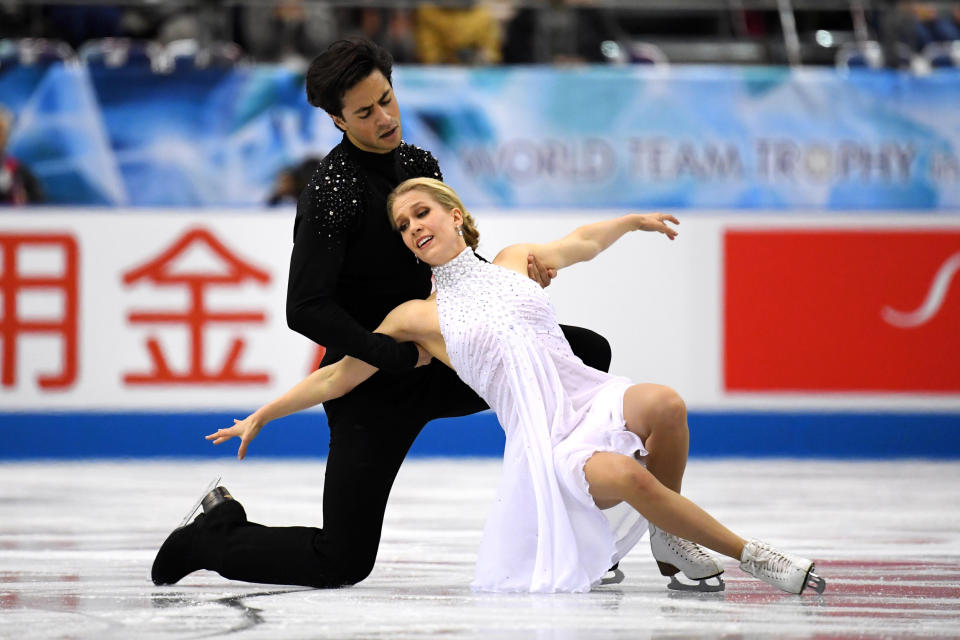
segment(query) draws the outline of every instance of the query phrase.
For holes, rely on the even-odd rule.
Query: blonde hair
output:
[[[449,211],[457,207],[462,213],[463,221],[461,226],[464,240],[471,249],[476,250],[479,242],[479,233],[472,217],[467,211],[459,197],[454,190],[441,181],[432,178],[420,177],[406,180],[397,186],[389,195],[387,199],[387,212],[391,227],[396,229],[393,213],[394,204],[397,197],[411,191],[420,191],[425,193]]]

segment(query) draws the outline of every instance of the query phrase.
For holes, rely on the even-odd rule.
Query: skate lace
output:
[[[711,558],[699,545],[683,538],[680,538],[671,534],[666,534],[670,542],[677,548],[683,552],[689,557],[693,557],[697,560],[710,560]]]
[[[792,564],[790,560],[781,554],[768,547],[757,545],[754,555],[752,553],[751,563],[759,570],[775,578],[782,578],[787,574]]]

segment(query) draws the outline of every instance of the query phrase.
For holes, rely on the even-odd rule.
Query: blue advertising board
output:
[[[397,68],[394,80],[402,109],[405,140],[434,151],[448,179],[473,206],[516,207],[620,207],[643,208],[957,211],[960,204],[960,72],[946,69],[924,77],[889,71],[726,67],[671,67],[663,69],[593,66],[578,68]],[[278,171],[309,156],[323,155],[341,136],[324,113],[307,105],[302,76],[281,67],[244,67],[231,70],[183,70],[164,76],[139,68],[89,68],[56,64],[48,67],[16,67],[0,70],[0,100],[17,114],[10,150],[38,174],[52,203],[135,206],[253,206],[262,204]]]

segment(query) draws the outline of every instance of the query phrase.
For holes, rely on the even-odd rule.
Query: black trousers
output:
[[[412,443],[428,421],[438,418],[462,416],[487,409],[487,405],[447,367],[438,362],[401,375],[376,374],[342,398],[325,404],[330,429],[330,445],[326,468],[323,498],[323,527],[266,527],[243,519],[202,533],[198,545],[206,567],[227,578],[251,582],[331,588],[357,583],[367,577],[373,568],[378,550],[386,503],[396,475]],[[600,335],[580,327],[561,327],[573,350],[587,365],[608,371],[611,355],[608,342]]]

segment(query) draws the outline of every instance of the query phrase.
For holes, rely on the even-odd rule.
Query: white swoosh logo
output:
[[[934,317],[941,307],[948,291],[952,278],[960,269],[960,251],[948,258],[936,273],[926,298],[922,305],[914,311],[904,312],[885,306],[881,311],[881,316],[888,324],[903,328],[915,327],[924,324]]]

